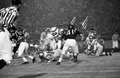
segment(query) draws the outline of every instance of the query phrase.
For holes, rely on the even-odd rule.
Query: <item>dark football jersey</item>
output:
[[[76,35],[76,33],[74,29],[69,29],[71,30],[67,30],[66,34],[66,38],[69,39],[75,39]]]
[[[17,41],[20,42],[21,42],[25,40],[24,35],[24,33],[22,31],[18,31],[18,32],[22,32],[23,33],[18,33],[17,36],[18,34],[18,38]]]
[[[77,36],[78,35],[82,34],[81,33],[79,30],[75,29],[70,29],[72,30],[67,30],[66,33],[66,39],[75,39]]]
[[[16,42],[18,38],[16,33],[11,33],[10,41],[11,40],[15,40]]]

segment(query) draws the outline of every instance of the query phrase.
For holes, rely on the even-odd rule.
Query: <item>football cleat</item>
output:
[[[57,62],[56,65],[60,65],[60,62]]]
[[[74,58],[73,62],[77,62],[78,60],[77,61],[77,56],[74,56]]]
[[[24,65],[25,64],[29,64],[28,60],[27,62],[23,62],[22,64]]]
[[[34,63],[36,62],[36,58],[34,57],[32,60],[33,64]]]
[[[109,53],[110,56],[112,56],[112,53]]]

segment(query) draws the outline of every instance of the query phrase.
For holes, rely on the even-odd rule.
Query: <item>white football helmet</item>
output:
[[[57,36],[59,31],[60,30],[56,27],[52,27],[50,30],[50,32],[51,32],[53,36]]]
[[[50,30],[50,32],[55,32],[59,29],[56,27],[52,27]]]

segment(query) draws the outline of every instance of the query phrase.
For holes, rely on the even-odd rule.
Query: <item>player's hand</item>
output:
[[[81,39],[83,42],[84,38],[83,34],[81,34],[81,35]]]

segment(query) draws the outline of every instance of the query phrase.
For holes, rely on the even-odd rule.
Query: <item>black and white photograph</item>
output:
[[[119,0],[0,0],[0,78],[120,78],[120,7]]]

